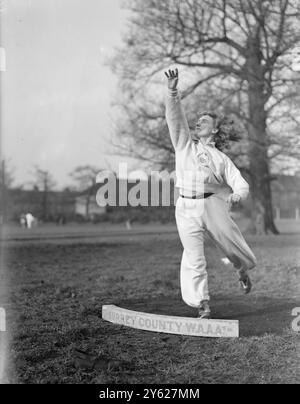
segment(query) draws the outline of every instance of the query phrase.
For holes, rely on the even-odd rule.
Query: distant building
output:
[[[56,221],[62,218],[67,221],[71,221],[81,217],[87,220],[93,220],[97,216],[102,215],[106,212],[106,208],[100,208],[96,202],[96,193],[90,195],[88,191],[80,194],[77,192],[67,190],[63,191],[49,191],[47,195],[46,209],[45,206],[44,193],[36,189],[32,190],[14,189],[10,189],[7,193],[6,216],[9,221],[19,221],[21,215],[30,211],[38,220]]]
[[[19,221],[21,214],[31,213],[40,220],[55,221],[60,216],[64,216],[68,220],[73,220],[76,215],[75,208],[75,199],[78,193],[67,190],[58,192],[50,191],[47,195],[46,208],[45,205],[44,193],[36,189],[32,190],[14,189],[10,189],[7,193],[6,215],[9,221]]]

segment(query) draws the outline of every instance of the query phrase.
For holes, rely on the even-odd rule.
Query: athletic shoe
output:
[[[240,284],[242,290],[246,295],[250,293],[252,289],[252,283],[250,277],[249,278],[248,274],[244,273],[240,278],[239,280]]]
[[[203,301],[201,304],[201,305],[198,312],[198,318],[201,319],[210,319],[211,317],[211,312],[210,308],[209,303],[208,301]]]

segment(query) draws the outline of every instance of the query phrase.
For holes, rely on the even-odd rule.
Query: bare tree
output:
[[[120,76],[120,88],[124,97],[121,103],[123,120],[117,128],[119,135],[118,147],[126,153],[160,164],[174,161],[173,150],[167,134],[167,129],[164,119],[164,108],[160,96],[162,71],[171,64],[175,64],[185,72],[186,80],[183,96],[186,100],[189,121],[194,122],[196,113],[203,109],[217,109],[233,114],[240,123],[244,137],[243,142],[232,149],[232,158],[237,157],[237,165],[247,174],[252,188],[253,206],[260,202],[264,209],[265,230],[278,234],[274,223],[271,190],[271,181],[275,179],[271,172],[272,163],[282,156],[300,158],[299,146],[297,108],[291,106],[299,97],[299,72],[293,70],[289,56],[299,43],[300,37],[299,19],[300,15],[300,2],[291,0],[175,0],[130,0],[125,4],[131,11],[130,25],[123,48],[118,51],[112,63],[113,70]],[[288,119],[289,125],[283,123]]]
[[[70,175],[74,182],[75,182],[77,191],[84,193],[85,198],[86,202],[86,216],[88,219],[89,215],[90,205],[92,199],[95,195],[95,189],[97,174],[99,174],[102,170],[94,166],[87,165],[85,166],[80,166],[75,169]]]
[[[12,168],[10,160],[7,160],[3,159],[1,163],[0,172],[0,182],[5,185],[7,189],[9,189],[13,187],[15,181],[14,176],[14,169]]]
[[[34,174],[35,178],[34,185],[41,191],[43,195],[42,202],[42,215],[44,220],[47,220],[49,215],[48,216],[49,208],[49,192],[52,191],[56,184],[56,183],[51,173],[36,166]]]

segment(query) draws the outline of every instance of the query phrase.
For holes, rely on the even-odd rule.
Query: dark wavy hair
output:
[[[241,137],[236,129],[234,120],[228,116],[222,115],[217,115],[216,113],[209,111],[204,111],[199,115],[198,120],[204,116],[210,116],[214,121],[214,125],[216,132],[213,136],[213,139],[216,144],[216,148],[220,150],[220,151],[229,150],[231,146],[231,142],[237,142],[241,140]]]

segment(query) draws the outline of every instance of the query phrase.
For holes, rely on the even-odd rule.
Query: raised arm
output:
[[[170,136],[175,150],[179,150],[184,148],[191,138],[188,124],[183,108],[180,95],[178,89],[179,76],[178,69],[174,70],[176,71],[170,70],[164,73],[168,80],[168,93],[166,99],[166,118],[170,133]]]

